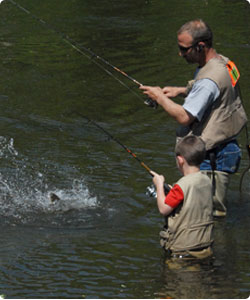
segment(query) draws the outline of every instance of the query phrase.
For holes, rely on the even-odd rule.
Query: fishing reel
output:
[[[155,109],[157,109],[158,105],[158,103],[150,98],[147,98],[144,102],[144,104]]]
[[[146,195],[150,197],[157,198],[157,193],[156,188],[154,184],[151,185],[146,188]],[[165,195],[167,195],[171,189],[171,186],[167,184],[164,184],[164,189]]]
[[[149,186],[146,188],[146,195],[150,197],[157,198],[157,194],[155,185],[153,184]]]

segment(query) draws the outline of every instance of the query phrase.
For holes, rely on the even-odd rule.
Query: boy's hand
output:
[[[156,187],[163,186],[165,181],[165,180],[164,176],[157,173],[153,171],[151,171],[151,173],[153,176],[153,182]]]

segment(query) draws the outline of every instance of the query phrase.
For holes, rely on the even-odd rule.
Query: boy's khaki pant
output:
[[[226,206],[226,196],[227,190],[229,183],[229,174],[225,172],[218,171],[214,171],[215,181],[215,192],[213,198],[213,210],[214,216],[225,216],[227,211]],[[200,171],[206,175],[211,179],[211,183],[213,180],[213,172],[209,170],[208,171],[204,170]]]

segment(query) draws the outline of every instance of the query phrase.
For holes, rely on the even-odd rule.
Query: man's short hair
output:
[[[199,137],[194,135],[188,135],[181,139],[176,145],[175,150],[176,156],[180,156],[184,157],[188,164],[188,165],[193,166],[198,166],[202,163],[205,158],[206,154],[205,144],[203,140]]]
[[[177,33],[178,35],[184,32],[186,32],[190,34],[193,39],[193,45],[195,45],[200,42],[203,41],[208,48],[211,48],[213,43],[213,35],[212,31],[207,23],[200,19],[196,19],[188,22],[181,26]]]

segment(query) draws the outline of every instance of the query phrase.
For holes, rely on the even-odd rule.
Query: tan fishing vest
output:
[[[183,204],[178,207],[174,215],[167,218],[168,222],[168,227],[165,232],[164,243],[162,243],[163,239],[161,241],[162,246],[167,250],[174,252],[196,249],[210,246],[213,242],[212,238],[213,220],[212,211],[213,213],[212,192],[212,186],[208,177],[200,172],[190,174],[181,178],[177,183],[181,188],[184,194],[184,199]]]
[[[206,78],[214,81],[217,85],[220,91],[220,94],[217,100],[212,104],[211,110],[207,111],[200,122],[196,121],[191,125],[191,133],[200,136],[206,144],[206,150],[209,150],[223,143],[231,140],[237,136],[247,122],[247,117],[239,96],[237,87],[232,87],[231,79],[228,71],[226,65],[229,59],[221,55],[220,58],[214,58],[209,60],[204,67],[201,68],[195,79],[195,81]]]

